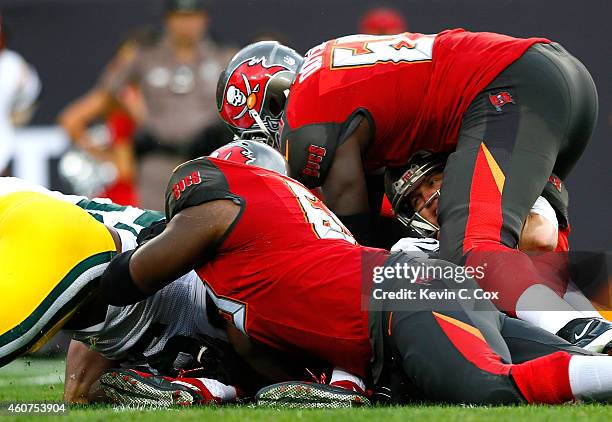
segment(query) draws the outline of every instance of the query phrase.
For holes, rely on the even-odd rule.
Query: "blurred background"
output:
[[[571,199],[572,247],[577,250],[612,250],[612,232],[609,217],[612,206],[612,115],[610,95],[612,91],[612,57],[608,30],[612,7],[608,0],[594,0],[581,4],[567,0],[402,0],[382,2],[358,0],[169,0],[0,0],[1,27],[6,36],[5,48],[19,54],[28,64],[30,84],[22,90],[34,96],[37,74],[42,89],[37,101],[31,104],[32,115],[17,121],[10,147],[11,160],[0,173],[16,175],[58,190],[110,196],[116,202],[161,209],[164,185],[174,165],[207,152],[232,139],[217,118],[214,98],[217,75],[237,49],[254,40],[274,38],[302,52],[325,40],[353,33],[394,33],[402,31],[433,33],[458,26],[473,31],[492,31],[520,37],[543,36],[560,43],[585,64],[595,80],[600,95],[600,112],[596,132],[582,159],[567,182]],[[0,63],[0,87],[7,82]]]

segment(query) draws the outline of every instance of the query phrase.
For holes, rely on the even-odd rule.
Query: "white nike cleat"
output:
[[[610,354],[612,353],[612,323],[600,318],[579,318],[571,321],[562,328],[556,335],[579,347],[592,352]]]

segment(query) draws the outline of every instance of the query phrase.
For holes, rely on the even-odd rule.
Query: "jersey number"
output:
[[[343,239],[353,244],[357,243],[353,236],[334,214],[311,192],[303,186],[297,183],[284,179],[285,182],[295,196],[303,212],[306,219],[310,224],[316,236],[321,239]]]
[[[330,69],[370,66],[380,63],[421,62],[432,60],[432,52],[435,35],[409,34],[405,33],[392,36],[377,36],[360,34],[343,37],[336,40],[332,49]]]
[[[216,294],[209,285],[205,283],[205,286],[208,294],[219,310],[224,319],[225,319],[247,336],[246,327],[246,323],[247,307],[246,303],[230,299]]]

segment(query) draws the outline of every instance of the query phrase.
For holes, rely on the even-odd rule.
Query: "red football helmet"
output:
[[[278,141],[279,123],[290,87],[303,61],[303,57],[293,50],[274,41],[261,41],[247,46],[235,55],[219,77],[216,94],[218,110],[222,118],[241,139],[257,139],[277,148],[280,146]]]

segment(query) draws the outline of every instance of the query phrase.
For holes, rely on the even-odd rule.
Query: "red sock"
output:
[[[206,385],[200,379],[196,378],[176,378],[171,381],[180,383],[184,385],[187,384],[195,390],[199,392],[203,397],[203,401],[197,404],[208,404],[214,402],[220,405],[221,401],[220,397],[215,397],[210,391]]]
[[[570,385],[568,368],[571,357],[569,353],[560,351],[555,353],[512,366],[511,375],[522,394],[529,403],[558,404],[574,400]]]
[[[366,395],[366,393],[360,386],[353,382],[349,380],[339,380],[331,383],[330,382],[330,386],[332,386],[346,389],[350,391],[354,391],[364,395]]]

